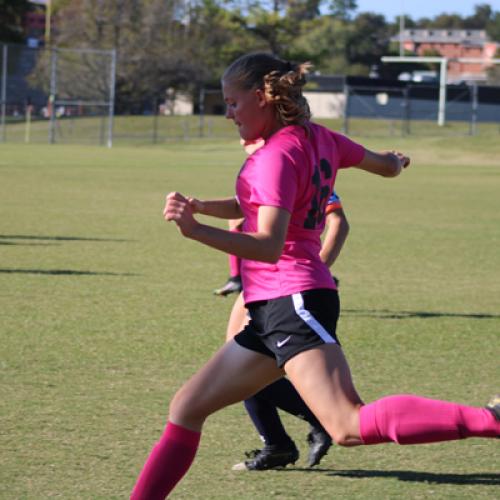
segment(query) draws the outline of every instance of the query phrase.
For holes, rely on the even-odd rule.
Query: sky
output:
[[[473,14],[475,5],[486,3],[490,5],[494,11],[500,11],[500,0],[357,0],[358,9],[357,12],[369,11],[379,13],[384,15],[388,21],[392,21],[396,17],[402,12],[409,15],[413,19],[417,19],[423,17],[428,17],[432,18],[442,13],[456,13],[463,17],[469,16]]]

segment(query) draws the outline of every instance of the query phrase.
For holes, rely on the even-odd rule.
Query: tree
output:
[[[424,50],[422,55],[425,57],[443,57],[443,56],[437,49],[433,48],[429,48],[429,49]],[[440,63],[435,62],[437,63],[431,62],[433,63],[422,63],[422,66],[427,69],[436,72],[436,74],[439,74],[440,68]]]
[[[463,28],[464,22],[463,18],[456,14],[449,14],[443,13],[434,18],[428,25],[427,27],[431,28],[440,29],[459,29]]]
[[[285,52],[286,48],[292,41],[298,30],[297,20],[291,19],[277,12],[266,10],[259,6],[254,6],[246,16],[240,13],[236,17],[241,27],[255,39],[256,47],[252,50],[267,50],[277,55],[281,55]]]
[[[422,17],[422,18],[417,19],[415,23],[415,27],[418,29],[425,29],[429,27],[432,23],[433,22],[431,18],[426,17]]]
[[[117,109],[122,109],[124,101],[135,101],[139,103],[169,86],[187,81],[195,71],[190,71],[188,60],[180,57],[179,45],[175,40],[181,38],[185,27],[178,18],[182,4],[177,0],[147,0],[140,2],[133,0],[72,0],[61,6],[57,13],[57,23],[58,29],[54,32],[53,41],[58,47],[104,49],[113,49],[117,50],[116,85]],[[84,72],[78,76],[79,87],[95,90],[94,72],[89,64],[88,77]]]
[[[117,110],[127,110],[133,101],[139,109],[143,103],[164,94],[167,88],[193,89],[208,81],[215,81],[230,58],[250,49],[256,43],[242,28],[231,11],[222,7],[217,0],[194,0],[190,3],[180,0],[66,0],[57,12],[58,20],[53,39],[55,44],[61,47],[86,47],[96,49],[117,49],[116,82]],[[72,90],[78,88],[87,93],[96,86],[91,65],[87,74],[80,74]]]
[[[484,30],[491,19],[493,12],[491,6],[488,4],[479,4],[475,6],[475,11],[473,15],[464,19],[463,26],[466,29],[475,29]]]
[[[32,6],[28,0],[0,0],[0,41],[5,42],[20,43],[24,41],[24,32],[23,21],[26,14],[31,10]]]
[[[390,31],[384,16],[368,12],[365,12],[358,15],[354,20],[352,24],[352,29],[348,44],[348,59],[351,64],[361,64],[367,68],[367,74],[371,66],[380,62],[381,56],[386,54],[390,43]]]
[[[493,41],[500,42],[500,12],[496,11],[492,16],[491,20],[489,22],[486,27],[486,31],[489,36]]]
[[[349,64],[347,57],[347,46],[349,38],[349,26],[341,20],[333,16],[322,16],[316,19],[305,21],[301,24],[300,34],[293,38],[292,42],[288,47],[286,55],[289,59],[297,61],[309,61],[313,63],[313,70],[328,74],[341,74],[346,72]]]
[[[492,66],[487,70],[487,80],[488,84],[493,85],[499,86],[500,84],[500,65],[497,64]],[[495,55],[495,58],[500,58],[500,49],[498,49]]]
[[[254,50],[263,50],[268,49],[265,41],[259,39],[257,35],[247,26],[242,26],[241,18],[241,12],[226,9],[215,0],[202,0],[193,10],[190,16],[189,31],[185,39],[187,51],[186,55],[197,68],[197,73],[195,79],[198,83],[205,82],[210,82],[218,85],[222,73],[228,63],[244,53]]]
[[[290,20],[298,21],[302,21],[314,19],[320,15],[320,6],[323,0],[288,0],[287,4],[286,15]]]
[[[334,16],[345,21],[346,21],[352,18],[352,15],[357,8],[357,0],[331,0],[329,8],[330,13]]]

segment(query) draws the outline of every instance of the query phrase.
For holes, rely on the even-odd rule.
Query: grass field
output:
[[[92,146],[0,145],[0,417],[0,499],[126,499],[150,448],[164,426],[168,402],[176,389],[221,343],[232,300],[214,297],[211,291],[227,278],[226,256],[181,238],[175,227],[160,217],[165,193],[173,189],[203,197],[230,195],[243,156],[235,139],[224,142],[186,142],[154,147],[121,147],[110,150]],[[500,389],[500,144],[498,136],[480,137],[370,139],[364,143],[373,149],[399,148],[411,154],[414,164],[402,177],[386,180],[352,170],[340,172],[337,185],[351,224],[351,234],[334,271],[341,279],[342,314],[338,329],[359,391],[367,402],[384,394],[410,392],[479,405]],[[209,419],[195,464],[171,497],[177,499],[287,499],[498,498],[500,469],[498,441],[480,439],[416,447],[389,445],[351,449],[333,448],[317,470],[305,469],[307,425],[288,416],[283,419],[303,454],[295,467],[260,473],[232,472],[231,466],[260,443],[241,405],[234,405]]]

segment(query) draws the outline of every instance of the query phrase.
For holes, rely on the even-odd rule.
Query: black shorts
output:
[[[254,302],[247,304],[251,320],[247,326],[238,334],[234,338],[239,345],[254,351],[267,355],[276,359],[278,367],[282,367],[287,361],[300,352],[328,343],[340,344],[336,334],[336,328],[340,307],[338,294],[336,290],[328,289],[314,289],[275,299]]]

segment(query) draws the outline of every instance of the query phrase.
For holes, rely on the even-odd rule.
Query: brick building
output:
[[[402,36],[398,34],[391,39],[395,42],[402,42],[405,50],[419,56],[424,56],[436,53],[451,59],[448,65],[448,83],[464,81],[469,82],[482,82],[487,80],[486,70],[490,66],[480,63],[460,62],[451,60],[455,58],[468,58],[493,59],[500,45],[499,43],[491,41],[484,30],[440,29],[408,29],[403,31]]]

